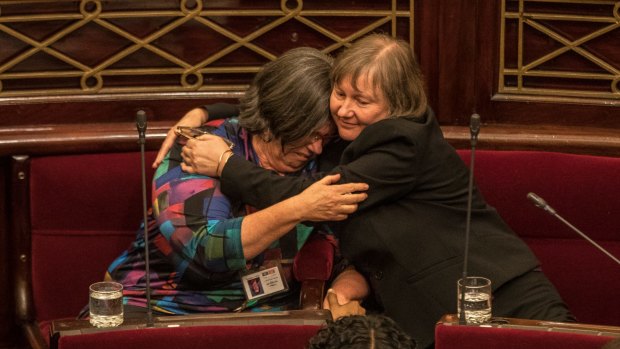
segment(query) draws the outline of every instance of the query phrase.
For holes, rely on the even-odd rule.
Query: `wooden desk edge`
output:
[[[579,323],[559,322],[539,320],[499,317],[493,317],[490,323],[478,325],[463,325],[466,326],[488,327],[503,328],[510,328],[528,330],[542,330],[552,332],[564,332],[579,333],[620,337],[620,327],[616,326]],[[457,314],[446,314],[437,323],[437,325],[460,326]]]
[[[154,328],[168,328],[192,326],[214,325],[223,326],[266,325],[315,325],[319,326],[325,323],[331,316],[330,310],[292,310],[288,311],[268,312],[262,313],[258,312],[207,314],[179,315],[173,316],[158,316],[153,319]],[[130,330],[146,328],[146,315],[144,319],[126,319],[123,324],[117,327],[105,328],[96,328],[91,325],[88,320],[65,319],[52,321],[50,328],[50,334],[51,338],[58,337],[62,335],[73,335],[91,333]]]

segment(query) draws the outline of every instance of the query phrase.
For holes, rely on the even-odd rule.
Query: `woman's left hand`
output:
[[[181,166],[183,171],[190,173],[196,173],[213,177],[217,177],[218,162],[221,162],[220,167],[221,171],[226,161],[232,154],[223,154],[231,148],[221,137],[213,135],[203,135],[195,139],[190,139],[183,148],[181,155],[183,159]]]
[[[178,126],[197,127],[201,126],[208,118],[208,114],[206,110],[202,108],[194,108],[188,112],[168,131],[167,135],[162,144],[154,162],[153,161],[152,167],[155,169],[161,164],[166,155],[172,147],[176,140],[177,136],[175,131]]]
[[[299,206],[301,217],[301,221],[337,221],[346,219],[348,215],[355,212],[358,207],[358,203],[366,199],[368,195],[364,191],[368,190],[368,185],[364,183],[356,183],[336,184],[340,178],[340,174],[336,174],[326,176],[306,189],[296,197],[300,200]]]

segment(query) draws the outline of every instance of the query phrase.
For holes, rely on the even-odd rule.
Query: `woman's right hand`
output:
[[[342,317],[346,316],[365,315],[367,310],[362,306],[358,300],[341,300],[339,295],[331,289],[328,289],[324,304],[324,309],[330,310],[333,320],[335,321]]]
[[[153,161],[152,167],[155,169],[160,165],[163,160],[165,156],[170,150],[174,144],[176,140],[177,136],[175,130],[178,126],[199,127],[206,123],[208,119],[208,114],[206,110],[202,108],[194,108],[188,112],[168,131],[167,135],[162,144],[154,162]]]
[[[302,213],[302,221],[338,221],[343,220],[356,211],[359,203],[367,198],[366,190],[368,190],[368,185],[364,183],[356,183],[336,184],[340,178],[340,174],[335,174],[326,176],[313,184],[297,196],[300,201],[300,207],[306,211]]]

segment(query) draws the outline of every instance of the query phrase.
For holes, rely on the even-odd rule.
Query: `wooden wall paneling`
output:
[[[481,17],[479,31],[482,35],[494,26],[501,29],[494,45],[485,45],[480,54],[488,59],[493,56],[496,50],[499,60],[494,65],[496,70],[493,80],[494,85],[485,85],[485,96],[493,96],[487,103],[489,113],[495,114],[497,123],[520,124],[557,125],[578,127],[620,128],[620,90],[617,85],[620,80],[620,51],[617,44],[620,40],[620,6],[617,1],[591,1],[579,0],[553,1],[503,0],[499,1],[483,2],[487,13],[494,12],[498,15]],[[504,36],[500,35],[503,23]],[[484,104],[484,99],[479,99],[479,103]]]
[[[84,96],[53,96],[40,98],[36,97],[29,97],[11,98],[11,102],[0,106],[0,128],[5,128],[5,133],[9,127],[23,125],[54,125],[77,124],[109,124],[135,121],[136,112],[141,109],[147,111],[149,121],[173,121],[178,119],[192,108],[209,103],[226,102],[235,103],[243,92],[208,92],[202,93],[171,93],[149,94],[142,93],[136,94]]]
[[[115,1],[37,1],[0,1],[0,44],[4,49],[0,54],[0,139],[17,129],[15,139],[27,139],[37,132],[25,132],[35,124],[42,133],[43,125],[86,124],[92,129],[103,123],[131,125],[137,109],[147,109],[150,121],[171,123],[192,106],[220,101],[235,101],[260,65],[292,47],[309,44],[334,55],[351,41],[373,30],[386,31],[413,43],[427,81],[430,102],[443,126],[466,126],[472,112],[477,111],[487,125],[520,125],[525,130],[536,131],[539,125],[615,129],[620,127],[618,112],[618,50],[613,49],[619,35],[617,19],[619,8],[616,1],[556,0],[452,0],[316,1],[257,2],[240,0],[178,2],[170,0],[121,2]],[[567,87],[590,89],[589,94],[579,95],[575,89],[545,96],[544,92],[562,81],[573,81]],[[558,56],[539,64],[534,64],[550,54]],[[523,49],[519,50],[519,33],[523,33]],[[514,81],[522,81],[521,90],[513,88]],[[573,80],[567,72],[582,77]],[[553,51],[568,47],[560,55]],[[613,92],[605,94],[604,84]],[[2,151],[12,152],[11,144]]]
[[[371,31],[385,31],[409,41],[413,39],[413,0],[354,1],[300,0],[262,2],[239,0],[206,1],[140,0],[128,2],[98,0],[82,1],[25,0],[21,1],[0,1],[0,47],[0,113],[9,117],[0,119],[0,126],[18,124],[129,122],[136,107],[150,107],[155,120],[176,120],[181,113],[179,109],[189,109],[191,105],[234,99],[245,89],[260,66],[294,46],[310,46],[335,54],[350,42]]]
[[[475,55],[474,63],[475,67],[473,78],[475,82],[475,111],[480,114],[482,122],[486,124],[498,123],[497,113],[489,107],[494,93],[496,93],[496,82],[498,78],[498,65],[499,35],[500,29],[499,14],[500,6],[498,6],[499,1],[492,1],[476,0],[477,16]]]
[[[620,157],[620,137],[617,129],[604,129],[592,127],[577,128],[569,126],[541,125],[485,124],[481,128],[477,144],[477,149],[514,150],[536,150]],[[451,126],[447,125],[442,127],[445,138],[455,147],[461,149],[470,148],[470,132],[468,127],[462,126]]]
[[[260,66],[291,48],[304,45],[318,48],[329,54],[336,54],[350,42],[372,31],[391,33],[407,41],[413,41],[413,0],[348,0],[335,3],[327,0],[299,0],[260,2],[244,0],[227,0],[217,1],[139,0],[128,2],[99,0],[85,1],[26,0],[18,1],[0,1],[0,102],[0,154],[28,153],[32,154],[129,149],[136,110],[146,110],[149,124],[161,122],[154,135],[147,130],[147,137],[162,139],[162,132],[188,110],[198,105],[219,102],[235,102],[241,95]],[[99,131],[100,143],[94,140]]]
[[[616,156],[620,156],[620,94],[609,83],[610,79],[620,79],[620,53],[617,49],[619,22],[615,18],[619,18],[620,5],[615,1],[603,1],[591,2],[579,0],[551,1],[508,0],[494,1],[477,0],[469,3],[476,8],[476,34],[474,68],[462,66],[473,62],[457,62],[458,68],[451,68],[445,60],[438,65],[438,87],[448,89],[449,80],[443,72],[460,70],[466,79],[470,73],[475,87],[475,109],[482,117],[483,127],[480,133],[478,147],[490,149],[536,149]],[[605,62],[599,64],[608,68],[607,72],[592,76],[594,81],[579,80],[580,84],[565,84],[577,90],[561,93],[556,90],[549,94],[549,89],[557,84],[557,78],[537,78],[536,82],[540,88],[532,93],[531,88],[516,92],[500,87],[502,52],[506,51],[514,63],[519,41],[514,29],[503,30],[508,33],[502,36],[502,12],[505,3],[509,13],[516,6],[523,5],[524,19],[530,20],[529,14],[564,19],[571,28],[573,37],[584,40],[573,48],[588,57],[576,64],[574,55],[567,59],[553,60],[543,67],[570,80],[571,75],[582,76],[594,68],[583,64],[595,55]],[[529,62],[554,52],[560,45],[546,34],[533,35],[531,30],[522,37],[524,57],[523,62]],[[442,113],[441,118],[446,138],[458,147],[469,147],[469,131],[463,119]],[[468,113],[444,98],[445,93],[438,93],[439,110],[455,109],[464,114]],[[579,88],[598,86],[598,97],[594,98],[593,93],[579,95]],[[608,31],[594,39],[588,36],[603,26],[609,26]],[[607,91],[616,91],[606,95],[599,82],[607,79]],[[444,41],[439,41],[446,50],[458,50],[459,45],[445,46]],[[532,68],[531,74],[548,74],[548,71],[539,72]],[[460,33],[451,30],[458,38]],[[588,17],[578,17],[584,12]],[[591,25],[598,22],[598,28]],[[472,95],[464,91],[466,97]],[[530,78],[525,74],[524,79]]]
[[[39,125],[25,127],[19,126],[6,129],[5,135],[0,131],[0,157],[15,154],[44,155],[106,152],[139,151],[136,123],[135,121],[129,122],[91,124]],[[146,147],[149,151],[158,149],[172,124],[168,121],[155,121],[147,120],[146,141]]]
[[[468,124],[471,113],[475,111],[476,81],[476,47],[477,5],[476,1],[464,0],[455,0],[453,1],[441,1],[439,7],[439,13],[436,19],[439,23],[437,39],[439,67],[438,74],[434,77],[437,81],[438,87],[437,98],[439,99],[437,113],[441,124],[462,125]]]
[[[438,57],[440,44],[438,39],[439,17],[440,1],[424,0],[418,0],[415,4],[415,52],[417,56],[419,64],[425,79],[429,103],[436,113],[439,109],[439,98],[438,94],[439,88],[439,83],[435,77],[439,75],[439,61]]]

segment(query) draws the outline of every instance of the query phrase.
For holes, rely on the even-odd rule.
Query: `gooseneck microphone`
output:
[[[145,137],[147,125],[146,114],[144,110],[138,110],[136,114],[136,126],[138,131],[139,137],[139,143],[142,145],[146,144],[145,143]]]
[[[584,233],[570,223],[558,214],[552,207],[548,205],[546,201],[536,194],[532,192],[527,194],[527,198],[531,201],[538,207],[544,210],[561,221],[578,234],[594,246],[613,260],[618,264],[620,264],[620,260],[614,256],[609,252],[590,238]]]
[[[480,129],[480,118],[479,114],[474,113],[471,117],[470,120],[470,136],[471,144],[472,148],[475,148],[477,141],[478,136]]]
[[[145,273],[146,291],[145,289],[147,306],[147,327],[153,327],[152,309],[151,300],[150,275],[150,270],[148,228],[147,198],[146,183],[145,156],[145,139],[147,124],[145,111],[139,110],[136,114],[136,126],[138,131],[141,159],[141,175],[143,211],[143,218],[144,240],[145,245],[144,249],[145,257]]]
[[[475,158],[475,150],[480,129],[480,118],[479,114],[475,113],[471,115],[470,122],[470,140],[471,144],[469,177],[468,188],[468,194],[466,224],[465,234],[464,255],[462,278],[465,279],[468,274],[468,265],[469,243],[473,195],[474,170]],[[460,324],[466,324],[465,312],[462,308],[459,317]],[[465,303],[465,294],[464,292],[460,294],[462,307],[463,308]]]

